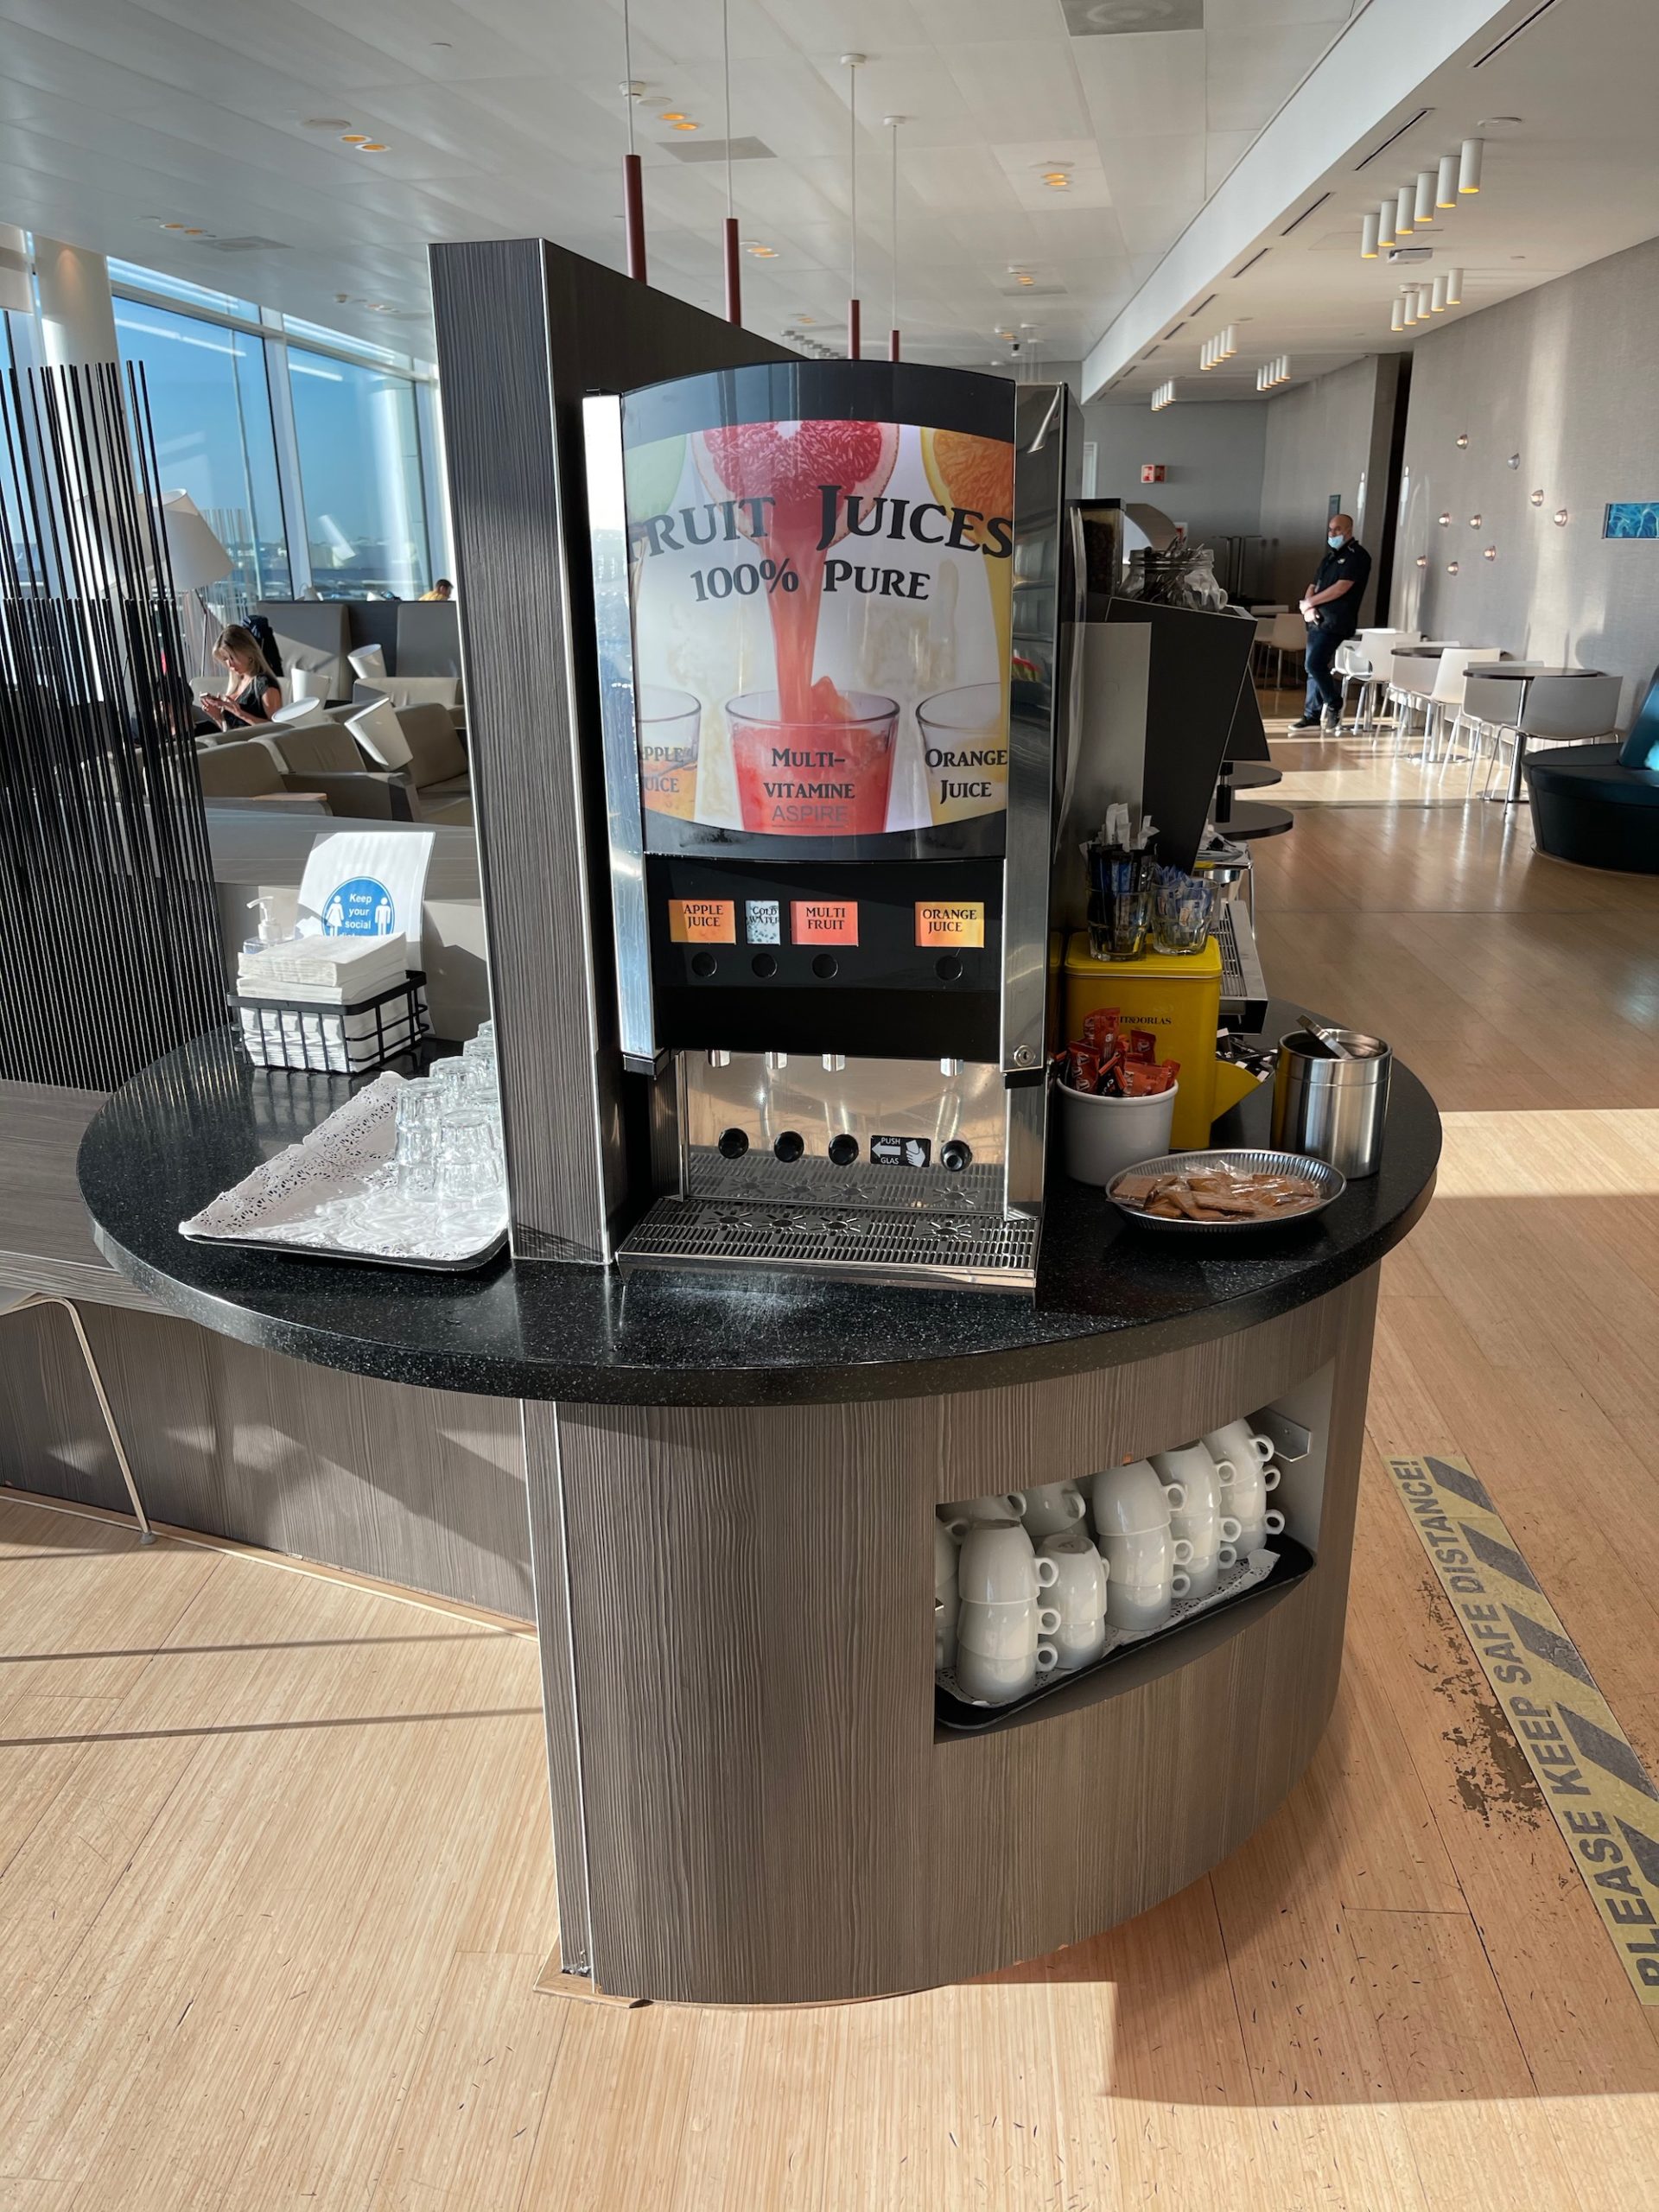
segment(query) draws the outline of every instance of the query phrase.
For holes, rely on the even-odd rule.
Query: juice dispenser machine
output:
[[[654,1201],[618,1249],[621,1268],[799,1268],[866,1279],[1029,1291],[1034,1284],[1044,1175],[1051,873],[1081,575],[1065,531],[1078,448],[1075,408],[1065,389],[906,365],[794,362],[741,367],[587,400],[584,420],[603,709],[618,1018],[625,1066],[648,1080]]]

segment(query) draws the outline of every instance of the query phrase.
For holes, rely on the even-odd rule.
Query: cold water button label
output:
[[[746,940],[753,944],[775,945],[781,943],[780,902],[775,899],[753,899],[746,901]]]

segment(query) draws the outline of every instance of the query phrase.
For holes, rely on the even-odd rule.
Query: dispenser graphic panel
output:
[[[871,379],[866,365],[811,364],[693,378],[628,396],[623,416],[638,742],[646,848],[868,858],[1001,853],[1007,802],[1014,563],[1014,406],[992,381],[912,373],[899,405],[931,421],[871,419]]]

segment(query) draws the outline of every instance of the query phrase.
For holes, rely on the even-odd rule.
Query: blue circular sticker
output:
[[[331,893],[323,908],[322,918],[326,933],[332,936],[374,937],[391,934],[396,927],[395,907],[391,893],[382,883],[373,878],[358,877],[341,883]]]

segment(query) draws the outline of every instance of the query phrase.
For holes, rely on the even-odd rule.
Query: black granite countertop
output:
[[[344,1102],[345,1078],[256,1071],[225,1030],[157,1061],[111,1096],[87,1130],[78,1157],[80,1186],[105,1257],[159,1303],[215,1331],[304,1360],[408,1384],[537,1399],[655,1404],[827,1402],[988,1388],[1134,1361],[1253,1325],[1330,1292],[1374,1263],[1406,1235],[1429,1200],[1440,1147],[1440,1118],[1424,1087],[1396,1061],[1382,1168],[1315,1218],[1262,1233],[1225,1253],[1135,1230],[1093,1192],[1056,1174],[1046,1212],[1035,1300],[1000,1292],[899,1288],[773,1274],[645,1274],[627,1278],[596,1267],[501,1260],[473,1274],[443,1274],[208,1245],[181,1238],[177,1225]],[[1271,1097],[1263,1087],[1217,1126],[1217,1141],[1268,1142]],[[1267,1030],[1275,1038],[1294,1023],[1297,1008],[1275,1004]]]

